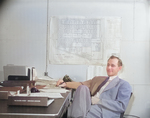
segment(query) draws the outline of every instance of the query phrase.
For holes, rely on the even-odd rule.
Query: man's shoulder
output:
[[[130,86],[131,88],[131,86],[129,82],[123,79],[119,78],[119,83],[122,85],[126,86]]]
[[[129,82],[123,79],[118,77],[120,82],[125,83],[129,83]]]

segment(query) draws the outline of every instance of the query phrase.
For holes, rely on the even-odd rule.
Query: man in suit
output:
[[[120,114],[125,111],[129,101],[132,89],[131,88],[130,84],[126,81],[119,78],[118,75],[119,72],[122,68],[122,62],[119,58],[115,56],[111,56],[108,60],[106,69],[108,77],[101,76],[97,76],[90,80],[83,82],[63,82],[63,80],[59,80],[57,83],[57,87],[58,86],[77,89],[76,90],[73,102],[70,108],[71,109],[70,116],[68,117],[79,118],[120,118]]]

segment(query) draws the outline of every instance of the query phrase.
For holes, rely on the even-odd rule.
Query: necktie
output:
[[[109,79],[109,77],[107,77],[98,87],[96,91],[95,91],[93,95],[94,95],[100,90],[102,86],[106,84],[106,83]]]

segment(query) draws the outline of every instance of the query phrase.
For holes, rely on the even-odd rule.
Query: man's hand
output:
[[[98,97],[94,96],[92,96],[91,100],[93,105],[94,104],[98,104],[98,103],[100,100]]]
[[[65,87],[66,87],[66,83],[61,79],[60,78],[57,82],[56,86]]]

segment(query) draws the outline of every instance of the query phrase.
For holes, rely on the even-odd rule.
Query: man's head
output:
[[[117,76],[118,72],[122,69],[122,62],[120,58],[119,60],[119,58],[115,56],[111,56],[108,60],[107,63],[106,72],[107,70],[107,75],[110,76]]]

